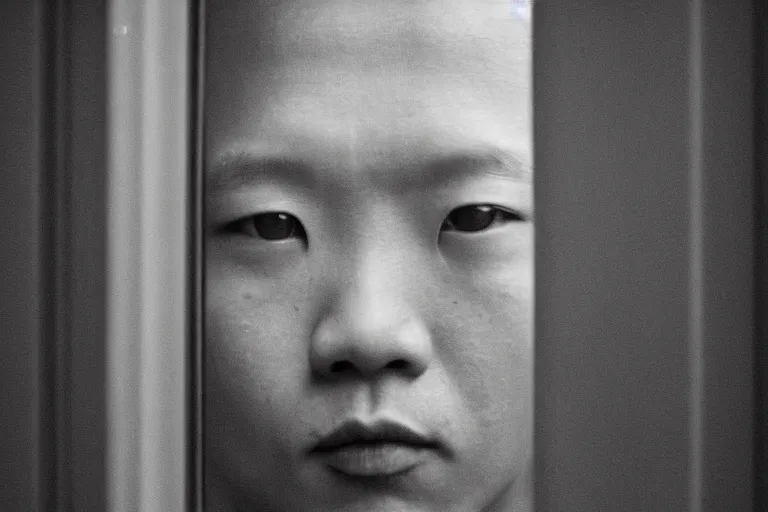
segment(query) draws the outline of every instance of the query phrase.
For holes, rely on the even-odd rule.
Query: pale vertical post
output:
[[[108,503],[110,512],[180,512],[186,509],[188,389],[187,382],[188,233],[189,145],[189,4],[182,0],[114,0],[109,4],[108,29],[108,70],[109,76],[107,118],[108,139],[107,228],[107,303]]]

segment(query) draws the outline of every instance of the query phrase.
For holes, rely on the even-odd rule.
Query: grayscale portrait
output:
[[[0,2],[0,113],[3,171],[0,175],[0,320],[3,336],[0,346],[0,512],[415,512],[768,511],[768,107],[768,0],[665,0],[660,2],[489,0],[6,0]]]
[[[530,9],[526,2],[504,0],[231,0],[208,3],[205,82],[206,240],[205,450],[208,510],[280,512],[518,512],[531,510],[533,314],[533,267]]]

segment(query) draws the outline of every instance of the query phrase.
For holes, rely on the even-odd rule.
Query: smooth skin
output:
[[[207,236],[206,448],[209,511],[241,510],[271,512],[516,512],[530,510],[531,489],[533,238],[531,172],[530,24],[510,3],[485,0],[323,0],[301,1],[230,0],[209,3],[206,84]],[[346,478],[309,453],[317,438],[348,418],[396,420],[440,440],[442,448],[413,469],[396,477]]]

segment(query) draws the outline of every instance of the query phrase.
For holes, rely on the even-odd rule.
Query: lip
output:
[[[437,439],[398,422],[383,420],[368,424],[359,419],[347,420],[321,439],[310,451],[311,455],[320,459],[333,470],[353,477],[388,477],[406,473],[429,459],[441,448]]]

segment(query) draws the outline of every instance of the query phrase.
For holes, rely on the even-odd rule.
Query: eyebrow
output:
[[[308,187],[313,185],[316,181],[316,175],[311,168],[300,160],[278,155],[266,155],[254,153],[246,150],[235,150],[224,153],[216,158],[213,164],[206,172],[206,188],[208,194],[218,194],[269,181],[289,181],[298,186]]]
[[[495,148],[476,151],[460,152],[439,157],[429,162],[427,169],[427,179],[434,183],[474,174],[486,174],[526,184],[532,183],[532,168],[521,158],[512,152]]]
[[[266,155],[245,150],[235,150],[224,153],[216,158],[206,174],[206,186],[208,194],[215,195],[266,182],[288,182],[299,188],[313,188],[318,185],[319,173],[302,160],[280,155]],[[432,185],[475,174],[480,175],[485,174],[526,184],[532,183],[532,167],[513,152],[495,148],[457,152],[430,158],[425,165],[399,165],[398,180],[402,186],[403,182],[415,185]],[[423,172],[411,173],[403,171],[404,167],[419,167]]]

